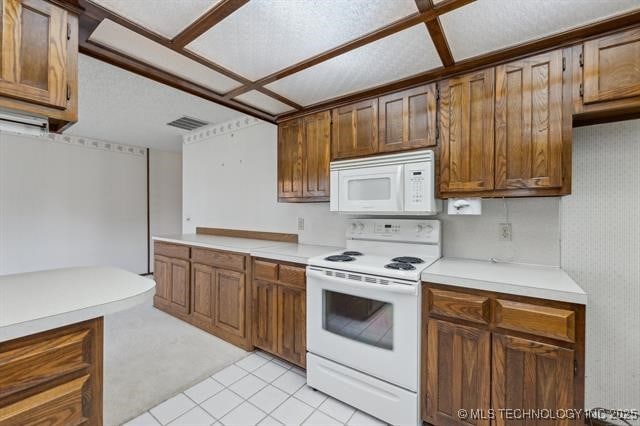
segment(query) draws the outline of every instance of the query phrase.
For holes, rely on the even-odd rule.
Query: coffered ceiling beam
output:
[[[460,61],[449,67],[442,67],[412,76],[387,84],[319,102],[315,104],[306,106],[303,111],[281,114],[275,117],[279,121],[352,103],[357,101],[371,98],[423,84],[489,66],[497,65],[536,53],[566,47],[614,31],[640,24],[640,10],[635,10],[620,15],[548,36]]]
[[[391,35],[416,25],[420,23],[432,21],[442,14],[463,6],[476,0],[446,0],[423,12],[419,12],[394,22],[334,48],[324,52],[260,79],[252,83],[233,90],[227,93],[224,97],[229,99],[251,90],[267,85],[273,82],[353,50]]]
[[[250,0],[223,0],[177,35],[172,41],[173,44],[176,48],[181,49],[187,45],[247,3]]]
[[[89,35],[94,31],[98,23],[96,20],[92,22],[86,19],[80,22],[79,35],[79,52],[134,73],[218,104],[269,122],[275,122],[273,115],[233,100],[224,99],[222,95],[211,90],[152,66],[104,46],[92,42],[88,40]]]
[[[454,60],[438,16],[435,19],[425,22],[426,27],[433,43],[444,66],[447,67],[454,64]],[[414,0],[420,12],[425,12],[434,8],[433,0]]]

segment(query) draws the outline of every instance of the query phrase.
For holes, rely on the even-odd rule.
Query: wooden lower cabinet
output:
[[[102,390],[103,318],[95,319],[0,343],[0,426],[16,425],[102,425]]]
[[[154,261],[154,277],[156,281],[156,294],[154,298],[154,306],[189,323],[247,350],[251,350],[249,308],[251,302],[246,280],[248,256],[237,253],[156,242]]]
[[[498,425],[525,424],[535,426],[546,424],[562,425],[579,424],[577,420],[557,420],[509,417],[506,410],[567,409],[584,409],[584,331],[585,307],[580,305],[425,283],[423,290],[421,406],[423,420],[433,425]],[[461,418],[457,410],[463,410],[470,415],[476,410],[477,415]]]
[[[488,411],[490,406],[491,338],[489,331],[438,320],[428,320],[427,343],[428,352],[426,366],[426,421],[433,424],[458,424],[489,425],[489,420],[471,420],[465,421],[459,418],[457,414],[460,409],[470,410],[477,409]]]
[[[302,367],[306,367],[306,294],[305,267],[262,260],[254,260],[255,277],[252,286],[252,339],[253,345]]]

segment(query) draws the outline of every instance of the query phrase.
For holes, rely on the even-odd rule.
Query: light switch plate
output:
[[[481,207],[481,198],[452,198],[447,200],[448,212],[449,215],[481,215],[482,210]]]
[[[304,218],[302,217],[298,217],[297,220],[297,227],[298,231],[303,231],[304,229]]]

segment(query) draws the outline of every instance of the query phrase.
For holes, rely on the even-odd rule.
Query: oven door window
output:
[[[327,290],[323,290],[323,328],[328,331],[353,340],[369,345],[391,350],[393,349],[393,305],[389,303]]]

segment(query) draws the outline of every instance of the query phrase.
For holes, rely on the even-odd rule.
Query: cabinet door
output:
[[[553,188],[562,186],[562,152],[563,142],[562,125],[563,115],[562,92],[563,80],[562,51],[558,50],[533,57],[498,66],[496,70],[496,91],[495,124],[496,151],[495,156],[496,180],[495,185],[498,189],[521,188]]]
[[[441,137],[440,186],[441,192],[472,192],[493,190],[494,184],[494,68],[446,80],[442,83],[440,103],[440,133]]]
[[[585,42],[583,55],[583,102],[587,104],[605,101],[611,101],[640,96],[640,29],[637,28],[612,35]]]
[[[332,110],[332,130],[331,153],[332,159],[338,159],[369,155],[377,152],[378,142],[378,99],[373,99],[337,108]]]
[[[474,328],[437,320],[430,319],[428,323],[427,338],[427,361],[423,373],[427,375],[426,401],[424,415],[426,421],[433,424],[450,425],[488,425],[489,421],[485,419],[472,420],[459,418],[458,410],[482,409],[487,411],[490,406],[490,379],[491,365],[490,360],[491,352],[489,331]]]
[[[171,259],[170,264],[171,273],[170,284],[171,308],[180,313],[188,314],[190,309],[190,265],[188,261],[180,259]]]
[[[255,346],[272,353],[276,352],[277,326],[277,285],[264,281],[254,279],[252,291],[252,335],[253,343]]]
[[[6,96],[63,109],[67,101],[67,43],[68,21],[67,11],[44,0],[4,0],[2,7],[2,37],[0,94]]]
[[[159,255],[154,255],[154,279],[156,283],[156,292],[153,300],[162,303],[170,303],[171,297],[171,262],[169,258]]]
[[[379,99],[379,152],[397,151],[421,147],[436,146],[436,83],[385,96]]]
[[[494,333],[493,338],[492,381],[492,405],[495,410],[507,409],[550,409],[552,413],[557,409],[564,409],[575,408],[573,402],[574,376],[573,368],[574,351],[556,346],[525,339]],[[495,424],[500,425],[511,423],[497,416]],[[552,424],[559,425],[571,424],[570,420],[558,420]],[[549,422],[531,420],[527,425],[541,425]]]
[[[191,304],[192,308],[192,316],[197,320],[207,323],[212,323],[214,316],[214,305],[213,301],[215,285],[215,269],[210,266],[197,263],[193,263],[191,268],[192,298]]]
[[[331,115],[329,111],[323,112],[302,118],[303,148],[303,197],[329,197],[329,176]]]
[[[215,272],[214,315],[214,326],[221,330],[236,336],[245,337],[245,274],[243,273],[221,269],[216,269]]]
[[[306,367],[306,290],[280,285],[278,288],[278,308],[277,331],[277,354],[281,357],[293,363],[302,367]]]
[[[300,120],[296,119],[278,124],[278,198],[285,198],[300,197],[303,195],[302,186],[302,129]]]

